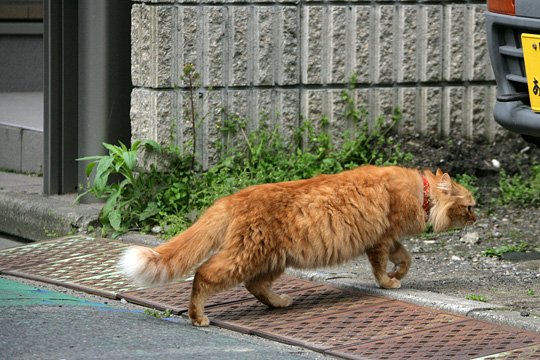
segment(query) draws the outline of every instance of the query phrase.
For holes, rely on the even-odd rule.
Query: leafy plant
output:
[[[465,297],[468,300],[478,301],[483,302],[487,302],[487,298],[485,296],[476,294],[470,294]]]
[[[535,296],[536,294],[534,290],[530,289],[527,290],[527,295],[530,296]]]
[[[85,171],[88,178],[95,169],[95,175],[91,185],[77,197],[76,201],[87,194],[91,194],[97,198],[106,200],[99,217],[100,223],[107,228],[111,228],[117,233],[126,232],[132,224],[154,214],[157,210],[148,199],[153,189],[146,189],[147,176],[136,171],[138,151],[141,146],[154,150],[161,150],[160,145],[153,141],[135,141],[129,149],[122,143],[118,146],[104,143],[103,146],[109,151],[108,155],[84,157],[77,160],[82,161],[89,161]],[[121,176],[122,180],[118,182],[109,182],[112,175]]]
[[[536,165],[531,168],[531,177],[525,178],[519,175],[510,176],[506,172],[501,171],[499,182],[500,197],[499,198],[501,204],[513,204],[519,206],[540,206],[540,165]]]
[[[492,257],[496,257],[501,258],[505,253],[514,252],[521,252],[525,251],[529,248],[529,244],[525,242],[520,242],[522,243],[516,244],[502,245],[500,246],[488,248],[482,252],[483,256]]]
[[[158,318],[168,318],[172,316],[172,310],[168,309],[162,312],[157,310],[151,309],[145,309],[144,312],[145,314]]]

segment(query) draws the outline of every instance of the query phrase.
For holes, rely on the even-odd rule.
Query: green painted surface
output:
[[[105,307],[106,305],[89,301],[58,292],[42,289],[13,281],[6,279],[0,278],[0,307],[9,306],[20,306],[43,305],[61,305],[92,306]]]

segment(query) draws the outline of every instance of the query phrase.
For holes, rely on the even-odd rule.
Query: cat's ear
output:
[[[443,176],[443,172],[439,167],[436,172],[436,176],[439,177],[439,176]]]
[[[441,171],[441,177],[438,182],[436,187],[444,194],[446,195],[450,195],[451,194],[452,186],[452,182],[450,177],[448,173],[444,173],[443,175]],[[439,175],[440,169],[438,169],[437,174],[438,175]]]

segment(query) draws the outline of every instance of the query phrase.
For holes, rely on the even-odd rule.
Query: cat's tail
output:
[[[167,242],[153,249],[141,246],[134,246],[127,249],[120,259],[118,264],[121,272],[126,276],[138,284],[147,286],[166,283],[180,278],[188,273],[192,268],[203,260],[222,243],[229,223],[229,217],[224,203],[216,203],[206,211],[198,221],[185,231],[174,237]]]

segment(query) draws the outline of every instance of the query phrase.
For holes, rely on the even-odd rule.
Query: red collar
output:
[[[426,221],[429,218],[430,210],[429,192],[430,186],[428,181],[425,176],[422,175],[423,185],[423,208],[425,212],[426,217]]]

